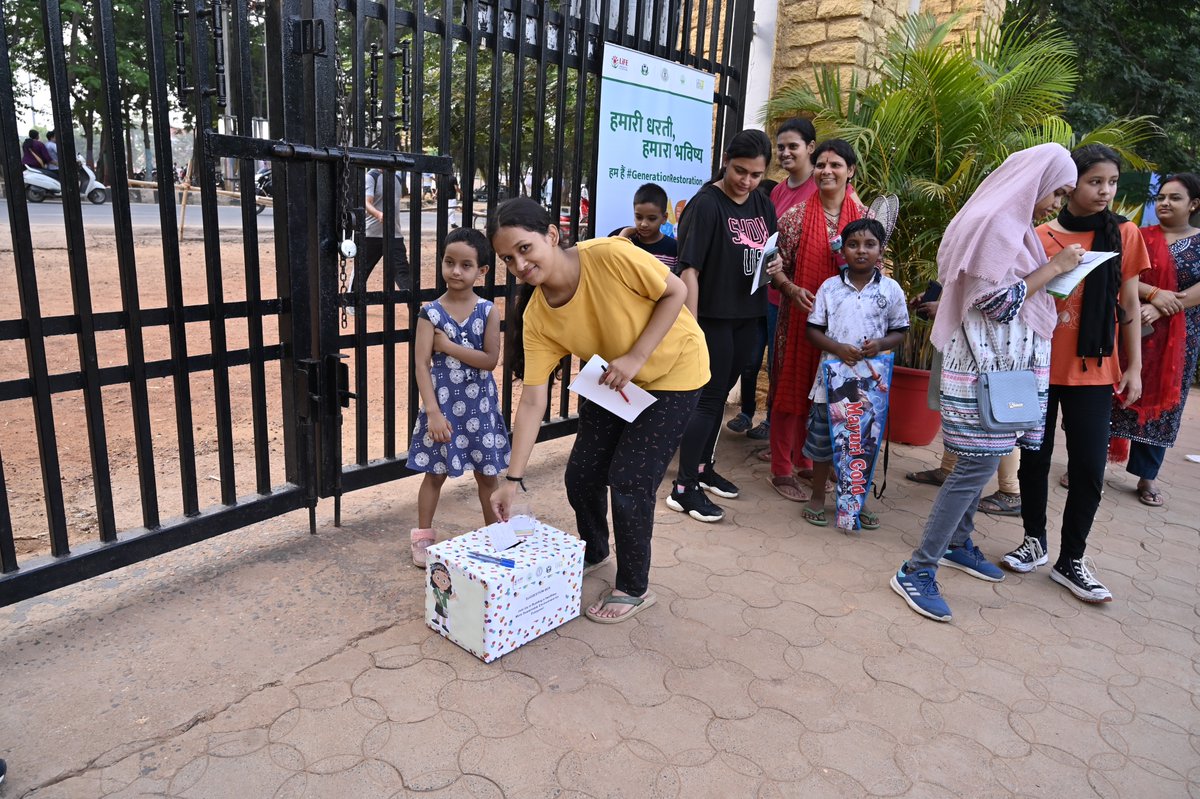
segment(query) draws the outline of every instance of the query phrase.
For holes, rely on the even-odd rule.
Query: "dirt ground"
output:
[[[0,401],[0,455],[18,555],[22,563],[49,552],[48,525],[32,400]],[[54,426],[71,548],[98,539],[97,505],[83,391],[69,391],[52,395]],[[136,530],[145,524],[134,435],[131,390],[127,382],[102,389],[104,435],[117,531]],[[161,521],[183,515],[181,460],[174,379],[149,379],[147,386],[156,489]],[[221,495],[217,443],[216,404],[211,370],[189,375],[191,419],[200,509],[220,504]],[[358,407],[364,407],[368,446],[362,458],[367,461],[384,458],[383,351],[378,345],[366,350],[367,387],[343,414],[343,463],[357,463]],[[237,497],[256,492],[250,368],[242,365],[228,370]],[[124,307],[116,242],[111,232],[89,231],[85,258],[93,313],[121,311]],[[34,249],[42,318],[69,316],[75,312],[65,240]],[[167,307],[161,238],[156,228],[135,229],[134,259],[140,308],[144,310]],[[268,458],[272,486],[286,483],[279,361],[265,362]],[[203,306],[209,304],[202,230],[193,216],[180,250],[185,306]],[[246,253],[240,233],[225,228],[220,249],[222,296],[226,304],[245,300],[247,284]],[[409,350],[405,344],[396,346],[396,453],[406,452],[411,429],[408,388]],[[75,335],[46,338],[47,357],[51,376],[80,372],[81,356]],[[277,298],[274,243],[269,227],[256,237],[260,292],[263,299]],[[109,331],[96,335],[98,368],[123,367],[130,363],[125,331]],[[28,379],[28,364],[23,341],[0,341],[0,382]],[[143,350],[146,363],[171,360],[168,328],[143,327]],[[0,272],[0,321],[21,319],[14,269]],[[189,357],[212,352],[210,323],[186,324],[186,350]],[[248,320],[224,321],[227,352],[248,347]],[[435,285],[435,240],[425,236],[421,245],[422,286]],[[279,319],[270,315],[262,321],[263,341],[268,347],[279,342]],[[383,308],[377,305],[367,311],[367,333],[383,330]],[[352,391],[356,391],[356,351],[346,344]],[[382,291],[382,268],[376,268],[367,285],[368,291]],[[396,307],[396,327],[403,330],[409,322],[407,306]],[[760,374],[758,408],[766,407],[766,371]],[[11,259],[11,244],[4,235],[0,251]],[[502,267],[495,278],[500,286],[507,279]],[[553,407],[558,410],[560,386],[555,387]],[[353,336],[352,319],[341,335]],[[514,407],[520,396],[520,384],[514,386]],[[496,382],[502,386],[502,372],[496,369]]]
[[[48,527],[31,400],[0,402],[0,451],[19,556],[39,554],[49,550]],[[98,538],[96,502],[82,390],[55,394],[52,403],[71,546]],[[102,399],[117,530],[138,529],[143,523],[129,384],[104,388]],[[160,516],[164,521],[183,513],[174,380],[150,379],[147,388]],[[200,508],[220,503],[216,409],[211,371],[190,375],[191,407]],[[256,491],[250,370],[244,366],[229,370],[237,496]],[[94,312],[120,311],[123,306],[117,254],[112,234],[91,234],[86,256]],[[43,318],[74,314],[67,249],[52,246],[36,249],[35,258]],[[161,238],[156,233],[138,236],[134,250],[140,307],[146,309],[166,307]],[[367,356],[368,391],[356,401],[367,408],[368,460],[384,457],[382,347],[371,347]],[[270,473],[273,486],[285,483],[279,361],[266,362],[266,386]],[[209,304],[203,242],[189,239],[181,247],[184,300],[189,307]],[[245,300],[247,281],[243,243],[224,235],[220,254],[224,301]],[[396,346],[397,453],[408,447],[408,346]],[[80,354],[75,336],[54,336],[45,341],[51,375],[80,371]],[[23,380],[29,377],[24,342],[0,342],[0,381]],[[97,356],[100,369],[129,364],[124,331],[97,333]],[[268,230],[257,242],[262,297],[277,297],[273,243]],[[167,327],[144,328],[144,356],[147,362],[166,361],[171,357]],[[14,269],[0,274],[0,320],[20,319]],[[192,356],[212,352],[209,322],[187,324],[187,353]],[[353,403],[344,415],[343,462],[354,463],[358,420]],[[225,321],[226,348],[231,351],[247,347],[248,327],[245,318]],[[431,237],[422,246],[422,285],[433,285],[435,255]],[[274,316],[263,319],[263,339],[268,346],[279,341],[279,322]],[[368,332],[383,330],[383,308],[368,309]],[[382,269],[376,268],[367,290],[382,290]],[[408,325],[407,307],[397,307],[397,328]],[[348,347],[352,387],[356,384],[354,348]],[[353,320],[343,335],[353,334]]]

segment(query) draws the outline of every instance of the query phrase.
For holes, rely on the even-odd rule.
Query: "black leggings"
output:
[[[758,378],[767,348],[767,318],[763,317],[759,322],[759,338],[740,376],[741,394],[741,412],[748,417],[753,418],[756,408]]]
[[[1050,468],[1058,417],[1061,409],[1067,449],[1069,488],[1062,519],[1060,553],[1056,563],[1082,558],[1086,550],[1086,541],[1100,502],[1108,447],[1113,390],[1111,385],[1083,386],[1050,385],[1049,390],[1044,441],[1040,450],[1021,450],[1018,475],[1022,500],[1022,519],[1026,536],[1038,538],[1045,548],[1047,541],[1047,506]]]
[[[609,556],[608,494],[611,490],[613,526],[617,562],[616,589],[638,597],[647,591],[656,494],[701,392],[697,390],[682,392],[651,392],[657,399],[630,424],[594,403],[580,400],[578,432],[566,466],[565,483],[570,506],[575,510],[579,535],[585,543],[585,563],[597,563]]]
[[[762,318],[755,318],[733,320],[704,318],[698,320],[706,339],[709,354],[711,378],[702,390],[696,410],[687,426],[680,447],[678,479],[685,484],[698,480],[699,466],[712,462],[726,398],[740,376],[754,357]]]

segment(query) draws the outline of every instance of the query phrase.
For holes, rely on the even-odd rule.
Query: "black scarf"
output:
[[[1121,280],[1121,238],[1119,228],[1127,219],[1108,210],[1088,216],[1074,216],[1064,204],[1057,218],[1060,225],[1069,232],[1094,232],[1091,251],[1116,251],[1118,255],[1095,269],[1085,278],[1080,313],[1077,355],[1084,360],[1083,368],[1087,370],[1086,359],[1095,357],[1099,366],[1104,358],[1112,355],[1115,347],[1115,321],[1124,315],[1118,303]]]

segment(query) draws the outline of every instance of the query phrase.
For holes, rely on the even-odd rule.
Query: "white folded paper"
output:
[[[778,243],[778,233],[773,233],[768,239],[760,253],[750,291],[751,295],[770,282],[770,277],[766,272],[766,264],[779,252]]]
[[[632,383],[627,384],[620,392],[600,383],[609,364],[598,355],[594,355],[583,367],[568,388],[582,397],[594,402],[627,422],[633,422],[644,409],[655,402],[655,397]]]
[[[496,522],[482,529],[487,532],[492,549],[497,553],[501,553],[519,543],[524,538],[532,534],[536,527],[536,520],[525,514],[519,514],[512,516],[507,522]]]
[[[1097,267],[1118,254],[1116,252],[1096,251],[1087,251],[1079,265],[1070,271],[1056,276],[1046,284],[1046,290],[1050,294],[1061,299],[1066,299],[1079,284]]]

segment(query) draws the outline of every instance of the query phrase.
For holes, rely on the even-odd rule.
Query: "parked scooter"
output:
[[[42,170],[26,166],[23,175],[26,197],[30,203],[39,203],[48,198],[62,198],[62,188],[58,174],[54,171]],[[103,204],[107,198],[107,188],[97,180],[95,174],[81,158],[77,158],[79,173],[79,192],[94,204]]]
[[[258,170],[255,177],[255,193],[257,196],[272,197],[272,172],[270,166]],[[256,213],[261,214],[265,207],[263,204],[256,204]]]

